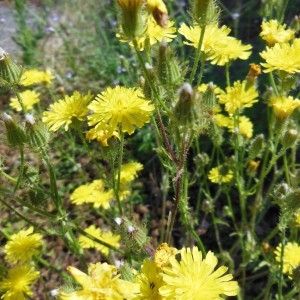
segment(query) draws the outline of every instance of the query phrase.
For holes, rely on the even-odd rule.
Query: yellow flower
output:
[[[291,96],[286,97],[286,96],[275,96],[270,98],[270,103],[273,108],[274,113],[277,119],[284,120],[288,118],[293,112],[296,108],[300,106],[300,101],[299,99],[295,99]]]
[[[294,269],[300,265],[300,246],[295,242],[289,242],[285,245],[284,249],[283,264],[283,273],[287,274],[292,275]],[[276,248],[274,253],[276,257],[275,256],[276,261],[280,263],[281,261],[281,250],[282,244],[279,244]]]
[[[49,69],[46,69],[46,71],[40,71],[35,69],[31,69],[24,72],[22,75],[20,84],[24,86],[28,86],[37,84],[41,83],[45,83],[47,85],[51,84],[51,81],[56,77],[54,77]]]
[[[146,31],[140,36],[136,38],[140,51],[143,51],[145,47],[145,43],[148,39],[150,47],[151,46],[163,40],[163,39],[167,42],[171,42],[176,36],[175,31],[176,33],[176,29],[177,28],[173,27],[174,23],[173,21],[168,21],[165,27],[162,27],[157,24],[155,20],[152,16],[152,15],[148,17],[148,18]],[[130,45],[133,46],[132,42]]]
[[[28,297],[32,296],[33,292],[31,291],[30,287],[39,276],[41,274],[31,266],[26,264],[25,265],[21,265],[11,268],[13,269],[8,270],[8,274],[6,278],[3,278],[0,282],[0,291],[4,292],[1,297],[1,299],[8,300],[24,300],[28,299]]]
[[[108,88],[96,97],[96,100],[92,101],[88,108],[94,112],[88,116],[89,124],[91,126],[96,125],[95,129],[106,130],[109,128],[110,133],[120,128],[123,132],[134,133],[134,126],[141,128],[146,123],[150,122],[150,115],[154,108],[152,104],[144,98],[143,93],[137,89],[117,86],[114,88]]]
[[[256,87],[252,86],[247,89],[246,88],[246,81],[241,82],[239,81],[235,81],[233,87],[228,87],[226,88],[226,92],[227,93],[223,92],[217,96],[220,104],[225,104],[225,109],[229,114],[233,114],[238,110],[240,110],[247,107],[252,107],[253,103],[257,102],[258,93],[255,88]]]
[[[210,170],[208,176],[208,178],[211,182],[220,184],[221,183],[227,183],[231,181],[233,177],[233,171],[229,169],[228,168],[227,166],[223,165],[221,166],[215,167]]]
[[[59,100],[55,103],[51,104],[49,110],[44,112],[43,115],[42,121],[48,125],[50,131],[57,131],[60,127],[64,126],[65,131],[67,131],[69,127],[75,120],[79,121],[83,121],[88,114],[88,110],[87,106],[90,101],[93,97],[89,92],[85,95],[81,95],[79,92],[75,91],[72,96],[67,96],[63,99]]]
[[[96,228],[93,224],[86,229],[84,231],[102,241],[116,248],[120,247],[119,240],[120,242],[120,237],[119,235],[115,235],[111,232],[109,231],[105,231],[101,232],[100,228]],[[96,241],[94,241],[89,238],[82,235],[78,238],[80,245],[84,248],[95,248],[106,256],[110,255],[109,254],[109,248],[101,244]]]
[[[126,184],[129,182],[133,181],[137,176],[137,172],[142,170],[143,169],[143,165],[137,162],[131,162],[129,163],[123,164],[121,167],[121,175],[120,180],[121,184]]]
[[[300,72],[300,55],[299,57],[300,49],[300,39],[295,39],[292,44],[286,43],[281,44],[277,43],[272,47],[267,47],[265,51],[261,52],[260,55],[266,62],[260,64],[265,68],[264,72],[266,73],[271,72],[275,70],[280,70],[292,74]]]
[[[59,294],[61,300],[76,300],[74,299],[97,300],[99,299],[104,300],[121,300],[125,299],[130,300],[139,292],[139,288],[138,284],[119,279],[120,275],[117,275],[117,270],[115,266],[109,265],[106,263],[98,263],[94,264],[90,264],[88,268],[88,274],[86,274],[76,268],[70,266],[66,268],[76,281],[81,285],[82,289],[75,291],[71,293],[66,293],[62,291]]]
[[[17,233],[12,235],[9,240],[4,247],[5,258],[7,262],[13,263],[22,262],[26,262],[30,261],[32,257],[40,253],[40,249],[42,245],[42,237],[40,234],[36,233],[33,234],[33,227],[31,227],[26,230],[22,230]]]
[[[102,144],[102,146],[108,146],[108,138],[109,140],[112,136],[113,137],[119,138],[119,135],[117,131],[115,131],[111,133],[108,129],[104,130],[98,130],[95,128],[91,128],[91,129],[85,132],[86,138],[86,139],[90,141],[95,139],[96,140]]]
[[[159,294],[158,290],[163,284],[162,276],[159,273],[161,269],[157,267],[154,261],[149,259],[145,259],[143,262],[141,269],[141,273],[136,276],[134,280],[134,282],[138,283],[140,287],[140,294],[135,297],[134,300],[160,300],[165,299]]]
[[[238,285],[236,281],[232,281],[233,277],[231,274],[224,275],[229,268],[222,266],[214,270],[217,265],[218,261],[215,255],[210,250],[204,259],[197,247],[191,248],[184,248],[180,250],[181,258],[179,262],[174,256],[170,258],[170,267],[165,267],[162,274],[164,285],[158,290],[165,300],[195,300],[202,299],[200,300],[223,299],[220,295],[235,296],[238,292]]]
[[[245,137],[245,138],[250,139],[253,135],[253,124],[248,117],[244,116],[239,116],[238,119],[238,124],[234,125],[234,118],[232,117],[227,117],[223,115],[217,113],[214,117],[218,126],[222,127],[226,127],[228,128],[230,132],[237,132]]]
[[[277,20],[270,20],[266,22],[263,22],[261,26],[262,30],[261,34],[260,32],[260,37],[264,40],[266,40],[269,46],[273,46],[277,43],[284,43],[288,42],[294,38],[295,31],[290,29],[286,29],[286,24],[283,25],[279,24]]]
[[[71,202],[76,205],[80,205],[84,203],[92,203],[95,208],[103,207],[101,208],[106,209],[110,208],[110,199],[111,201],[113,197],[113,193],[112,190],[105,191],[104,181],[100,180],[94,180],[92,183],[79,186],[79,187],[74,190],[70,197]]]
[[[210,24],[205,27],[203,42],[201,50],[205,53],[212,64],[216,64],[222,66],[232,60],[241,59],[248,59],[251,53],[248,51],[252,48],[251,45],[242,45],[240,41],[227,35],[231,32],[229,28],[225,26],[219,28],[217,24]],[[199,43],[201,28],[197,25],[189,27],[185,24],[182,24],[178,31],[190,42],[183,42],[186,44],[198,48],[198,43]]]
[[[33,105],[40,102],[39,96],[41,94],[34,91],[29,90],[25,90],[19,94],[25,107],[27,110],[31,110],[33,107]],[[10,99],[10,106],[17,111],[22,111],[22,108],[17,98],[15,97]]]
[[[169,258],[175,255],[178,251],[176,248],[170,247],[169,247],[167,243],[163,243],[159,246],[158,246],[155,252],[154,261],[156,266],[159,268],[165,267],[169,265]]]

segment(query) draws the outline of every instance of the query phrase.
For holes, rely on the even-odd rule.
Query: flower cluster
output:
[[[184,43],[192,47],[198,48],[199,40],[200,40],[201,30],[205,30],[204,33],[202,46],[201,50],[212,64],[223,66],[227,63],[234,60],[239,59],[245,60],[248,59],[251,53],[250,51],[252,47],[251,45],[244,45],[238,40],[233,37],[228,36],[231,30],[224,25],[220,27],[216,24],[209,24],[203,29],[198,25],[190,26],[190,27],[185,24],[182,24],[178,31],[189,41]]]
[[[72,267],[66,268],[80,285],[82,289],[68,294],[62,291],[60,293],[61,299],[76,299],[80,297],[85,297],[85,299],[112,299],[107,295],[114,295],[113,299],[131,299],[135,300],[148,299],[165,300],[170,299],[199,299],[199,294],[203,300],[218,299],[223,299],[222,296],[233,296],[237,295],[239,287],[231,274],[225,274],[229,268],[222,266],[216,268],[218,261],[216,257],[212,252],[208,252],[204,259],[197,247],[177,249],[170,247],[166,244],[163,244],[156,250],[154,259],[146,258],[141,267],[141,272],[137,273],[133,278],[133,282],[122,280],[118,274],[115,267],[105,263],[89,264],[88,275]],[[176,258],[176,253],[180,254],[180,259]]]
[[[6,276],[0,281],[0,292],[3,292],[1,299],[10,300],[24,300],[33,295],[33,293],[30,287],[39,277],[40,273],[34,268],[34,257],[39,255],[43,244],[41,235],[37,233],[33,233],[33,227],[31,227],[26,230],[22,230],[17,233],[12,235],[4,247],[5,259],[9,263],[14,264],[8,271]]]
[[[33,109],[35,104],[40,103],[40,92],[36,91],[36,88],[39,88],[39,85],[44,84],[48,87],[51,83],[54,78],[50,70],[41,71],[34,69],[30,69],[32,70],[27,70],[23,72],[20,80],[20,85],[25,86],[27,89],[19,93],[18,93],[17,97],[11,97],[10,102],[10,106],[17,111],[23,111],[21,110],[29,111]]]

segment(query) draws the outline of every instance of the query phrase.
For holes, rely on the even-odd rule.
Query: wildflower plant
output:
[[[299,24],[292,27],[282,21],[284,17],[263,19],[259,36],[264,47],[254,59],[255,46],[239,39],[227,25],[221,25],[222,12],[216,0],[193,0],[182,23],[178,24],[172,13],[173,4],[158,0],[115,0],[118,23],[115,38],[135,54],[137,68],[136,81],[124,86],[118,82],[99,90],[64,93],[64,89],[51,88],[56,79],[53,72],[27,69],[20,66],[2,48],[0,54],[0,85],[12,94],[7,110],[2,116],[8,146],[19,154],[19,164],[11,170],[5,167],[6,161],[1,162],[1,205],[14,213],[17,220],[30,224],[30,228],[14,234],[9,226],[4,230],[6,241],[3,254],[6,263],[15,265],[0,279],[0,291],[2,299],[24,299],[33,295],[30,285],[40,276],[35,267],[48,268],[68,279],[59,287],[58,298],[63,299],[221,299],[228,297],[266,299],[292,299],[299,296],[299,194],[300,175],[298,150],[299,132]],[[64,266],[71,276],[62,271],[62,261],[59,255],[53,266],[40,256],[42,234],[50,240],[55,239],[76,262],[76,266]],[[151,150],[135,143],[146,140],[147,132],[155,145]],[[241,67],[240,79],[234,76],[234,70],[246,61],[250,67],[244,71]],[[267,288],[260,292],[255,280]],[[218,83],[213,82],[216,72],[219,78]],[[28,153],[34,153],[34,161]]]

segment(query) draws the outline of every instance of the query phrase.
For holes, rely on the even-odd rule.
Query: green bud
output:
[[[49,132],[46,124],[45,124],[41,122],[36,123],[34,117],[30,114],[26,114],[25,117],[26,126],[25,126],[29,144],[32,148],[41,149],[46,147],[48,143],[49,139]]]
[[[125,37],[124,35],[125,38],[130,39],[134,38],[142,33],[144,29],[144,24],[142,10],[143,0],[118,0],[118,3],[122,10],[122,27]]]
[[[258,135],[253,139],[251,141],[248,149],[249,155],[249,160],[251,160],[259,156],[264,147],[264,136],[265,135],[262,134]]]
[[[145,248],[148,242],[149,242],[149,238],[146,233],[146,228],[136,225],[134,222],[130,221],[126,218],[119,218],[119,217],[115,219],[115,220],[122,238],[122,240],[128,249],[135,252],[140,252],[141,250],[145,250]]]
[[[290,148],[294,146],[297,142],[298,137],[298,133],[297,130],[293,129],[288,129],[284,134],[281,141],[283,147],[286,148]]]
[[[23,146],[27,139],[26,133],[25,133],[23,128],[18,125],[8,114],[4,113],[3,115],[3,119],[6,129],[7,138],[9,146],[12,147],[19,146]]]
[[[215,107],[216,103],[216,97],[214,91],[214,85],[211,81],[203,95],[203,102],[206,109],[213,109]]]
[[[142,88],[144,94],[147,99],[154,99],[154,93],[151,87],[157,88],[156,87],[158,86],[157,81],[157,75],[155,69],[147,63],[146,64],[145,66],[148,72],[149,82],[143,77],[141,77],[139,81]]]
[[[179,63],[170,47],[168,47],[167,43],[163,40],[160,45],[158,52],[157,63],[157,73],[159,81],[164,85],[171,86],[173,86],[179,83],[182,77],[182,73],[179,66]]]
[[[179,124],[177,125],[184,125],[182,126],[188,125],[195,122],[197,119],[197,115],[195,107],[195,102],[196,98],[200,95],[193,90],[191,85],[188,83],[184,83],[182,87],[180,88],[179,93],[179,99],[175,106],[174,111],[174,115]]]
[[[7,53],[1,48],[0,49],[0,80],[4,81],[4,83],[7,83],[11,85],[19,83],[21,78],[22,73],[22,69],[20,66],[13,62],[13,61]]]
[[[292,274],[292,278],[294,282],[295,286],[298,291],[300,291],[300,265],[296,266],[294,269],[293,267]]]
[[[121,278],[127,281],[133,281],[134,275],[131,267],[126,263],[124,264],[120,267],[119,272],[121,274]]]
[[[192,5],[192,9],[191,14],[193,18],[193,19],[198,25],[203,26],[208,24],[217,22],[219,18],[220,11],[214,0],[193,0]]]

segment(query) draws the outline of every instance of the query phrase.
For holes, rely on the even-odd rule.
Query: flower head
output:
[[[134,126],[141,128],[146,123],[150,121],[150,113],[154,110],[154,106],[145,99],[142,92],[137,89],[117,86],[114,88],[108,88],[96,97],[96,100],[92,101],[88,107],[88,108],[94,112],[88,116],[89,124],[91,126],[95,125],[96,128],[106,130],[109,128],[109,131],[112,132],[121,128],[122,131],[131,134],[134,132]]]
[[[72,96],[67,96],[63,99],[59,100],[55,103],[51,104],[49,110],[43,113],[42,121],[48,125],[50,131],[57,131],[60,127],[64,126],[65,131],[67,131],[69,127],[75,120],[79,121],[83,121],[88,114],[88,110],[87,106],[90,101],[93,97],[90,93],[82,96],[79,92],[75,91]]]
[[[113,137],[119,138],[119,135],[117,131],[112,132],[112,133],[107,129],[105,130],[101,129],[97,129],[94,127],[89,130],[85,132],[86,138],[88,141],[95,140],[96,140],[101,143],[102,146],[108,146],[108,138],[109,140],[112,136]]]
[[[97,208],[101,207],[105,209],[111,208],[110,207],[110,201],[113,197],[113,191],[111,190],[106,191],[105,189],[104,182],[101,180],[94,180],[92,183],[79,186],[79,187],[74,190],[70,197],[71,202],[76,205],[80,205],[84,203],[92,203],[96,209]]]
[[[144,51],[146,41],[148,38],[149,42],[150,47],[151,46],[163,40],[167,42],[171,42],[176,36],[175,33],[177,28],[173,27],[174,23],[173,21],[169,21],[167,22],[165,27],[162,27],[158,25],[152,15],[151,14],[148,18],[147,23],[147,27],[145,31],[141,36],[137,37],[137,41],[140,51]],[[129,44],[132,45],[132,43]]]
[[[120,237],[119,235],[114,235],[112,232],[108,231],[101,231],[100,228],[96,228],[93,224],[86,229],[84,231],[102,241],[114,247],[120,247],[119,243]],[[85,236],[81,235],[78,240],[79,240],[80,245],[84,248],[95,248],[106,256],[110,255],[109,254],[109,248],[104,245],[101,244],[96,242]]]
[[[258,93],[255,88],[254,86],[250,86],[247,90],[246,85],[246,81],[241,82],[239,81],[235,81],[233,87],[227,87],[225,92],[222,93],[217,96],[219,100],[219,103],[224,104],[225,104],[225,109],[229,114],[233,114],[238,110],[240,110],[247,107],[252,107],[253,103],[257,102]]]
[[[300,101],[299,99],[295,99],[291,96],[276,96],[270,98],[270,103],[273,108],[274,113],[277,119],[284,120],[288,118],[293,112],[296,108],[300,106]]]
[[[224,165],[220,165],[222,166],[215,167],[210,170],[208,176],[208,178],[211,182],[220,184],[221,183],[227,183],[231,181],[233,177],[233,171],[226,166]]]
[[[201,50],[206,54],[208,59],[211,60],[212,64],[216,64],[222,66],[228,62],[232,60],[241,59],[248,59],[251,53],[248,51],[252,48],[251,45],[242,45],[241,41],[229,36],[230,30],[227,26],[223,26],[219,28],[217,24],[213,23],[215,24],[210,24],[205,27],[203,42]],[[183,23],[178,31],[190,42],[183,42],[186,44],[198,48],[201,30],[198,25],[190,27]]]
[[[30,287],[34,282],[41,274],[31,266],[26,264],[25,265],[21,265],[14,267],[8,271],[7,277],[0,281],[0,291],[5,292],[0,299],[9,300],[23,300],[28,299],[28,296],[32,296],[33,293]]]
[[[40,102],[40,98],[39,97],[40,95],[41,94],[34,91],[28,90],[26,90],[20,93],[19,92],[20,97],[22,100],[23,104],[27,110],[31,110],[33,107],[33,105]],[[10,99],[10,106],[17,111],[22,111],[22,108],[19,102],[18,98],[14,97]]]
[[[106,263],[98,263],[94,264],[90,264],[88,268],[88,274],[86,274],[76,268],[70,266],[66,268],[76,281],[81,285],[82,289],[75,291],[71,293],[66,293],[61,291],[59,295],[61,300],[84,299],[94,300],[99,299],[104,300],[108,300],[115,299],[113,300],[133,299],[134,295],[139,292],[139,286],[135,283],[134,283],[119,279],[120,275],[117,275],[117,270],[115,266],[109,265]]]
[[[37,233],[33,233],[33,227],[31,227],[26,230],[22,230],[17,233],[12,235],[9,240],[6,244],[4,248],[5,257],[6,261],[12,263],[23,262],[27,262],[31,260],[32,256],[40,254],[40,249],[42,245],[42,236]]]
[[[160,300],[164,298],[159,294],[158,290],[163,284],[162,276],[159,274],[160,270],[154,261],[149,259],[145,259],[142,265],[141,269],[141,273],[136,276],[134,281],[139,284],[140,288],[140,294],[135,297],[134,300]]]
[[[137,176],[137,172],[142,170],[143,169],[143,165],[137,162],[128,162],[130,163],[123,164],[121,167],[121,175],[120,180],[121,184],[126,184],[134,180]]]
[[[159,246],[158,246],[155,252],[154,261],[157,267],[160,268],[164,267],[169,265],[169,258],[175,255],[178,251],[177,249],[173,247],[169,247],[167,243],[163,243]]]
[[[261,26],[262,30],[261,34],[260,32],[260,37],[267,42],[269,46],[273,46],[277,43],[284,43],[288,42],[294,38],[295,31],[290,29],[286,29],[286,24],[283,25],[279,24],[277,20],[270,20],[266,22],[263,22]]]
[[[24,86],[29,86],[41,83],[46,83],[44,84],[49,85],[51,82],[55,77],[54,77],[49,69],[46,69],[46,71],[40,71],[36,69],[32,69],[30,70],[26,70],[22,75],[21,79],[20,84]]]
[[[214,117],[218,126],[224,127],[228,128],[230,132],[234,132],[238,131],[238,133],[242,135],[246,138],[249,139],[252,137],[253,133],[253,124],[248,117],[244,116],[240,116],[239,115],[237,124],[235,126],[234,118],[232,117],[228,117],[221,114],[216,114]]]
[[[170,258],[170,266],[163,268],[162,279],[163,277],[164,285],[159,289],[159,293],[163,296],[163,299],[176,300],[174,299],[186,300],[199,299],[199,295],[201,295],[201,300],[222,299],[221,295],[234,296],[238,294],[238,285],[236,281],[232,281],[233,277],[231,274],[224,275],[229,268],[222,266],[215,270],[214,270],[218,262],[216,257],[210,250],[204,259],[197,247],[191,248],[184,248],[180,250],[181,258],[179,262],[174,256]]]
[[[280,70],[292,74],[300,72],[300,55],[299,57],[300,49],[300,39],[295,39],[292,44],[286,43],[281,44],[277,43],[272,47],[267,47],[264,51],[259,54],[266,62],[260,64],[265,68],[264,72],[266,73],[271,72],[275,70]]]
[[[295,242],[289,242],[285,245],[284,249],[283,264],[283,273],[287,274],[292,275],[293,269],[294,269],[300,265],[300,246]],[[276,248],[274,253],[276,257],[275,256],[276,261],[280,263],[281,261],[281,250],[282,244],[279,244]]]

